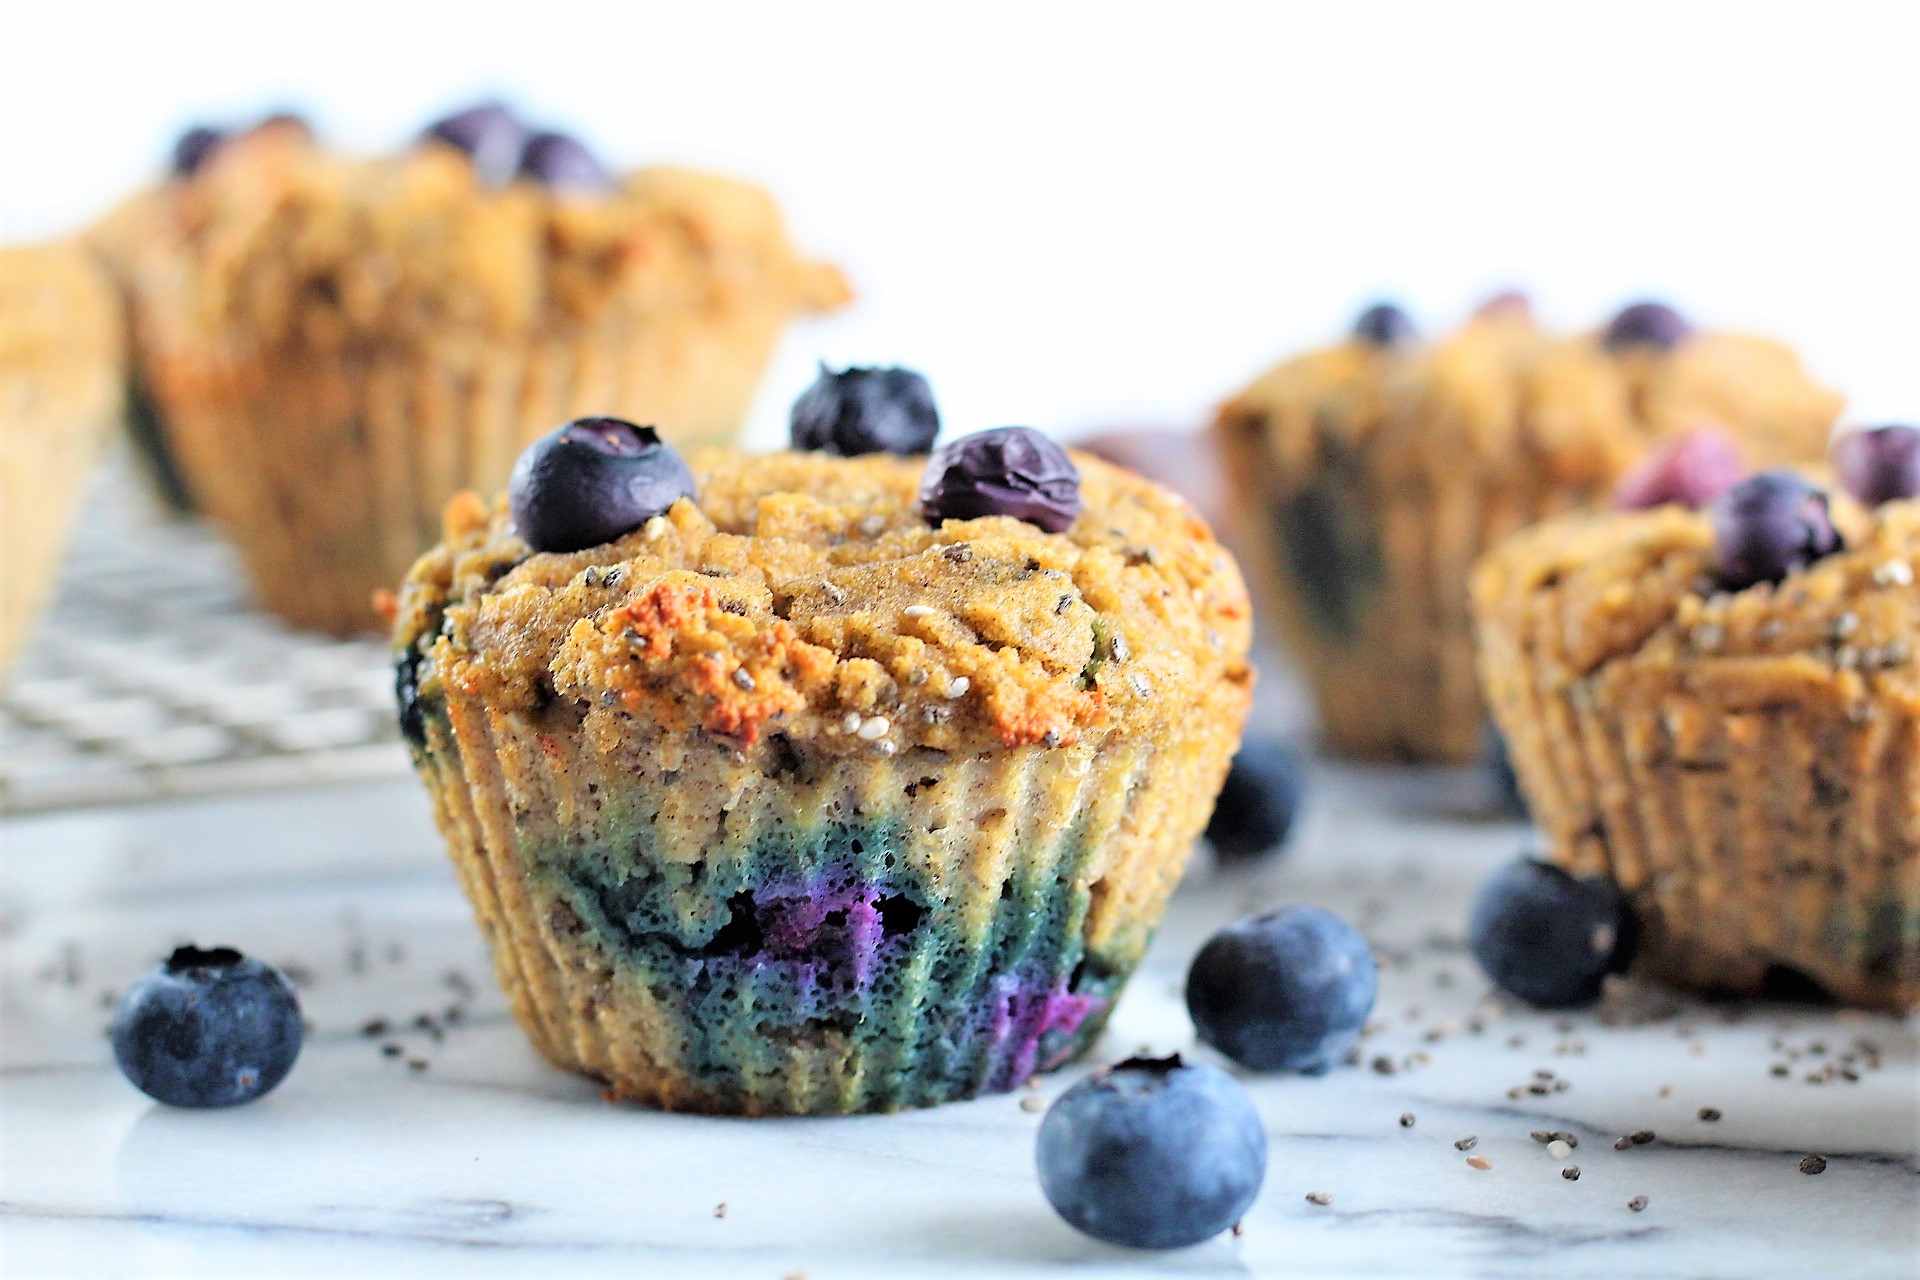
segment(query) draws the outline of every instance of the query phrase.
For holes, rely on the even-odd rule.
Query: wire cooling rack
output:
[[[72,538],[56,601],[0,690],[0,813],[17,813],[403,773],[409,765],[395,725],[391,669],[384,644],[377,638],[345,641],[291,629],[250,605],[241,566],[217,533],[202,522],[162,516],[119,460],[104,468]]]

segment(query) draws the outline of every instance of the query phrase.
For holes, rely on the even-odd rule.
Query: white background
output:
[[[432,116],[481,92],[505,93],[533,115],[580,132],[613,161],[710,164],[764,181],[779,193],[804,244],[845,264],[863,295],[856,311],[792,335],[755,409],[755,435],[771,439],[814,359],[910,362],[932,376],[951,430],[1020,421],[1071,434],[1095,426],[1190,423],[1272,358],[1331,336],[1374,294],[1396,295],[1429,327],[1451,322],[1483,291],[1517,282],[1560,324],[1590,325],[1632,295],[1664,295],[1704,323],[1762,329],[1797,341],[1816,370],[1852,395],[1856,420],[1920,419],[1920,5],[1458,5],[647,4],[170,3],[109,6],[20,2],[0,27],[0,241],[69,230],[154,173],[181,125],[240,118],[283,104],[305,109],[338,144],[367,151],[399,145]]]

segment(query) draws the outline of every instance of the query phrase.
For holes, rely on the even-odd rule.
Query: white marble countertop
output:
[[[1178,995],[1184,963],[1207,932],[1239,911],[1279,901],[1316,901],[1362,924],[1385,959],[1378,1029],[1363,1042],[1367,1063],[1320,1078],[1249,1081],[1271,1135],[1271,1169],[1242,1235],[1164,1256],[1128,1254],[1078,1237],[1045,1206],[1031,1166],[1037,1113],[1021,1094],[893,1117],[748,1122],[665,1115],[603,1102],[595,1088],[541,1064],[509,1022],[420,796],[410,780],[8,821],[0,835],[0,1273],[13,1280],[44,1276],[540,1275],[898,1277],[908,1275],[1146,1275],[1692,1277],[1911,1277],[1920,1272],[1920,1079],[1913,1022],[1801,1008],[1703,1005],[1655,992],[1629,992],[1626,1024],[1495,1010],[1479,1032],[1468,1029],[1486,989],[1458,940],[1473,883],[1523,842],[1523,828],[1473,817],[1472,786],[1459,776],[1320,771],[1307,824],[1287,857],[1251,874],[1197,864],[1094,1057],[1194,1047]],[[116,1074],[102,1034],[111,995],[178,941],[234,944],[296,970],[314,1030],[290,1080],[263,1102],[224,1113],[180,1113],[148,1102]],[[1564,1128],[1581,1139],[1570,1161],[1556,1161],[1528,1134]],[[1454,1142],[1471,1134],[1492,1170],[1470,1169]],[[1616,1152],[1616,1137],[1654,1129],[1655,1143]],[[382,1039],[360,1034],[378,1016],[399,1028]],[[1048,1099],[1078,1075],[1072,1069],[1044,1083]],[[1810,1153],[1830,1161],[1818,1177],[1799,1171]],[[1878,1046],[1877,1071],[1858,1056],[1861,1039]]]

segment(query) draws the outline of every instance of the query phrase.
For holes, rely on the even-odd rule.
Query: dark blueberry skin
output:
[[[1483,760],[1496,805],[1502,810],[1515,816],[1525,818],[1530,817],[1530,808],[1520,787],[1516,772],[1513,768],[1506,739],[1496,726],[1488,724],[1483,742]]]
[[[660,440],[655,429],[612,418],[584,418],[565,424],[531,444],[518,458],[508,483],[510,508],[517,532],[538,552],[571,552],[611,542],[667,510],[677,499],[695,496],[694,479],[681,456]]]
[[[848,368],[836,374],[823,364],[818,379],[793,403],[790,419],[792,449],[853,456],[884,452],[904,456],[927,454],[941,426],[929,384],[921,374],[904,368]]]
[[[1030,522],[1048,532],[1059,533],[1070,527],[1081,509],[1079,471],[1064,449],[1040,432],[1027,427],[1004,427],[981,431],[950,442],[932,453],[919,490],[924,517],[928,523],[1003,515]]]
[[[581,194],[603,194],[612,191],[616,183],[611,174],[582,143],[568,135],[556,132],[541,132],[529,138],[520,154],[516,175],[557,191]]]
[[[1305,765],[1299,754],[1284,743],[1271,738],[1251,737],[1244,741],[1233,760],[1204,834],[1222,860],[1246,860],[1283,845],[1294,823],[1305,785]]]
[[[135,1086],[162,1103],[185,1108],[225,1107],[249,1102],[269,1092],[287,1076],[300,1052],[303,1034],[299,1003],[292,985],[278,970],[229,948],[202,949],[188,946],[176,949],[166,962],[134,983],[118,1003],[111,1027],[112,1048],[120,1069]]]
[[[1626,306],[1609,324],[1602,337],[1603,344],[1608,350],[1621,351],[1635,347],[1648,347],[1663,351],[1672,349],[1691,336],[1693,329],[1689,322],[1671,307],[1659,302],[1643,301]]]
[[[1232,1227],[1255,1201],[1264,1176],[1268,1146],[1261,1120],[1242,1086],[1224,1071],[1207,1064],[1184,1064],[1177,1055],[1166,1059],[1130,1059],[1086,1078],[1061,1095],[1042,1120],[1037,1139],[1037,1162],[1042,1189],[1054,1209],[1074,1228],[1104,1242],[1136,1249],[1174,1249],[1200,1243]]]
[[[459,111],[431,124],[423,135],[424,139],[447,144],[467,155],[483,184],[492,187],[501,187],[513,179],[530,134],[506,106],[497,102],[487,102]]]
[[[1777,583],[1790,574],[1842,549],[1843,542],[1831,519],[1827,495],[1791,471],[1772,469],[1744,480],[1714,502],[1709,511],[1715,535],[1716,576],[1721,586],[1736,591],[1762,582]]]
[[[169,169],[174,176],[184,178],[193,176],[204,164],[225,139],[225,134],[220,130],[207,126],[195,126],[182,134],[175,144]]]
[[[1381,348],[1387,348],[1417,340],[1418,330],[1407,313],[1395,304],[1383,302],[1369,307],[1360,314],[1353,325],[1352,334],[1355,341]]]
[[[1722,430],[1704,426],[1676,437],[1660,445],[1620,480],[1613,495],[1614,506],[1624,510],[1647,509],[1672,504],[1699,510],[1730,489],[1748,473],[1739,445]]]
[[[1374,1004],[1378,987],[1377,965],[1367,941],[1344,920],[1315,906],[1294,906],[1242,919],[1215,934],[1198,952],[1187,975],[1186,1004],[1200,1038],[1242,1066],[1255,1071],[1321,1074],[1340,1061],[1356,1041]]]
[[[1911,499],[1920,494],[1920,430],[1911,426],[1894,424],[1848,432],[1835,441],[1832,454],[1843,485],[1858,501],[1873,507],[1889,501]]]
[[[1603,877],[1578,879],[1553,864],[1522,858],[1502,868],[1483,883],[1472,906],[1468,928],[1468,947],[1490,980],[1503,991],[1542,1008],[1570,1008],[1589,1005],[1600,997],[1606,975],[1623,972],[1631,964],[1637,932],[1629,904],[1613,882]]]

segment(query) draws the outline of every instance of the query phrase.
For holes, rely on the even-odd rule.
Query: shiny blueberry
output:
[[[508,484],[510,508],[518,533],[538,552],[571,552],[616,540],[668,509],[677,499],[694,497],[695,488],[691,472],[677,452],[661,441],[655,429],[614,418],[582,418],[566,424],[531,444],[518,458]]]
[[[433,123],[424,133],[423,138],[448,144],[467,155],[483,185],[500,187],[512,180],[528,140],[528,132],[505,105],[497,102],[486,102],[455,113]]]
[[[1268,1144],[1260,1118],[1242,1086],[1227,1073],[1208,1064],[1186,1064],[1176,1055],[1165,1059],[1131,1058],[1070,1087],[1048,1110],[1037,1136],[1037,1162],[1042,1189],[1055,1210],[1074,1228],[1104,1242],[1137,1249],[1172,1249],[1200,1243],[1235,1225],[1254,1202],[1264,1177]]]
[[[1414,341],[1418,336],[1417,328],[1406,312],[1395,304],[1383,302],[1369,307],[1361,313],[1354,323],[1352,334],[1354,340],[1363,344],[1384,348]]]
[[[1771,470],[1754,475],[1733,487],[1713,503],[1709,511],[1714,529],[1717,580],[1729,590],[1739,590],[1762,582],[1777,583],[1789,574],[1841,549],[1843,542],[1831,519],[1827,495],[1790,470]]]
[[[1693,330],[1689,322],[1671,307],[1659,302],[1644,301],[1631,304],[1618,313],[1605,329],[1602,344],[1609,350],[1618,351],[1637,346],[1643,346],[1669,351],[1690,336]]]
[[[1834,461],[1844,487],[1859,501],[1870,506],[1920,496],[1920,430],[1907,425],[1886,425],[1873,428],[1850,431],[1840,437],[1833,447]]]
[[[170,165],[172,174],[179,177],[190,177],[196,173],[225,139],[225,134],[220,130],[207,126],[195,126],[183,133],[175,144]]]
[[[1255,1071],[1321,1074],[1340,1061],[1354,1044],[1374,1004],[1378,985],[1377,965],[1367,941],[1343,919],[1315,906],[1293,906],[1239,920],[1214,935],[1198,952],[1187,975],[1186,1004],[1200,1038],[1242,1066]]]
[[[1622,972],[1631,964],[1636,930],[1630,907],[1616,885],[1605,877],[1576,878],[1552,863],[1522,858],[1500,869],[1481,885],[1472,907],[1468,928],[1468,947],[1486,974],[1499,989],[1542,1008],[1567,1008],[1591,1004],[1600,997],[1606,975]]]
[[[1748,473],[1739,445],[1723,431],[1712,427],[1701,427],[1663,442],[1619,481],[1614,494],[1614,506],[1624,510],[1646,509],[1672,504],[1699,510],[1731,488]]]
[[[1506,739],[1497,727],[1489,723],[1483,741],[1483,762],[1496,806],[1507,813],[1524,818],[1530,816],[1530,810],[1513,767]]]
[[[823,364],[818,379],[793,403],[789,422],[793,449],[851,456],[884,452],[907,456],[927,453],[941,426],[929,384],[921,374],[904,368],[848,368],[836,374]]]
[[[232,949],[184,946],[130,987],[116,1008],[111,1028],[112,1049],[120,1069],[134,1085],[158,1101],[180,1107],[224,1107],[252,1101],[276,1087],[292,1068],[302,1046],[303,1032],[299,1003],[293,987],[279,971]]]
[[[529,138],[519,156],[517,176],[558,191],[597,195],[610,191],[616,186],[612,175],[582,143],[568,135],[556,132],[541,132]]]
[[[1281,741],[1261,736],[1245,739],[1234,757],[1204,835],[1223,860],[1247,859],[1284,844],[1294,823],[1304,786],[1305,766],[1299,754]]]
[[[921,482],[920,495],[924,518],[930,523],[1003,515],[1030,522],[1049,532],[1061,533],[1072,525],[1081,508],[1079,471],[1064,449],[1043,434],[1027,427],[1004,427],[982,431],[952,441],[933,452]]]

